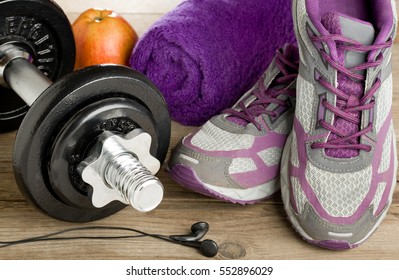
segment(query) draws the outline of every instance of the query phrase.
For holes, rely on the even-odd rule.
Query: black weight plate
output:
[[[33,64],[52,80],[54,81],[73,70],[75,59],[75,43],[71,27],[68,19],[60,7],[52,1],[48,0],[0,0],[0,45],[12,42],[17,44],[29,52]],[[0,132],[16,129],[19,125],[29,108],[11,89],[0,85],[0,95],[2,99],[0,103]]]
[[[157,147],[155,155],[162,164],[165,158],[169,144],[170,136],[170,118],[165,101],[157,88],[146,78],[141,74],[126,67],[111,65],[95,66],[83,69],[65,76],[45,91],[33,105],[22,122],[16,138],[13,163],[16,181],[21,191],[30,202],[45,213],[57,219],[74,222],[85,222],[100,219],[108,216],[121,210],[125,205],[118,202],[112,203],[102,208],[89,207],[85,204],[78,207],[73,200],[70,204],[65,202],[66,197],[60,197],[57,193],[65,193],[62,189],[64,185],[55,187],[51,184],[54,178],[50,179],[54,174],[50,174],[51,162],[56,161],[57,154],[53,154],[53,148],[59,145],[60,137],[78,112],[82,112],[97,102],[109,99],[120,102],[121,98],[127,100],[126,105],[131,100],[144,106],[153,117],[157,138]],[[64,184],[69,189],[70,182]],[[77,193],[83,191],[74,189]],[[105,131],[108,126],[104,124]],[[63,155],[58,155],[62,159]]]

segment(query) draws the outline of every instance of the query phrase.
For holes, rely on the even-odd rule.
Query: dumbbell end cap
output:
[[[161,202],[163,198],[163,186],[159,180],[153,179],[145,182],[135,189],[133,194],[130,199],[131,205],[137,210],[141,212],[148,212],[156,208]]]

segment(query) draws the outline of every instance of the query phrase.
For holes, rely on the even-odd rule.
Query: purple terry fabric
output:
[[[160,89],[164,95],[173,119],[185,125],[201,125],[210,118],[219,113],[224,109],[232,106],[234,102],[256,82],[273,58],[275,51],[286,43],[295,43],[295,38],[291,15],[291,0],[187,0],[156,22],[139,41],[131,57],[130,62],[131,67],[141,72],[151,79]]]

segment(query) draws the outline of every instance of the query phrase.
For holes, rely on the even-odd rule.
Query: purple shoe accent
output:
[[[324,241],[308,241],[309,243],[328,249],[337,251],[342,250],[350,249],[354,248],[358,246],[357,244],[350,244],[349,242],[342,240],[326,240]]]
[[[368,20],[369,16],[369,10],[368,10],[364,0],[350,0],[350,5],[347,4],[347,0],[322,0],[322,5],[320,5],[321,0],[312,2],[318,2],[319,8],[318,14],[322,17],[324,15],[331,12],[339,12],[345,14],[351,15],[353,17],[365,20]]]
[[[239,174],[231,175],[237,183],[246,188],[250,188],[267,182],[275,178],[278,173],[279,165],[267,166],[261,158],[256,154],[259,152],[269,148],[275,147],[282,148],[282,145],[286,142],[287,135],[270,132],[267,135],[256,137],[253,145],[250,149],[246,149],[229,151],[207,151],[199,148],[191,144],[193,134],[183,139],[183,144],[189,148],[202,154],[207,156],[214,157],[237,158],[252,158],[257,168],[257,171],[244,172]],[[258,176],[259,172],[264,176]]]
[[[249,188],[263,184],[264,184],[271,180],[275,178],[280,168],[280,165],[266,166],[262,160],[258,157],[253,158],[258,170],[236,174],[230,174],[231,178],[237,182],[241,186],[245,188]],[[264,174],[264,176],[259,176],[259,174]]]
[[[273,196],[273,195],[262,199],[249,201],[238,200],[234,200],[228,197],[222,195],[207,188],[201,181],[197,176],[195,172],[191,167],[185,166],[181,164],[175,164],[169,171],[171,176],[176,182],[189,189],[195,192],[218,199],[233,203],[245,205],[248,204],[253,204],[262,200],[267,199]]]
[[[393,26],[394,18],[392,11],[391,0],[384,0],[372,2],[369,7],[365,6],[364,0],[351,0],[351,5],[347,5],[347,0],[306,0],[306,8],[309,16],[313,23],[317,23],[326,13],[332,12],[336,12],[349,15],[361,19],[365,21],[369,21],[368,14],[367,12],[371,10],[375,13],[375,25],[381,30],[382,36],[386,38],[390,34],[384,33],[385,29],[391,30]],[[322,26],[317,25],[317,28]],[[338,3],[342,1],[342,4]]]
[[[320,20],[324,15],[325,13],[332,12],[338,12],[348,14],[355,17],[360,9],[356,9],[356,6],[351,3],[351,5],[347,5],[347,1],[339,0],[344,2],[341,6],[336,0],[331,0],[327,1],[323,0],[306,0],[306,8],[308,15],[316,29],[320,32],[321,35],[329,35],[329,33],[323,25]],[[392,31],[395,23],[392,8],[391,0],[383,0],[379,1],[372,1],[369,7],[365,11],[373,11],[374,15],[374,24],[379,31],[379,33],[374,43],[379,44],[386,42]],[[327,41],[327,44],[330,50],[332,58],[337,59],[338,55],[335,47],[333,43]],[[378,51],[374,51],[370,53],[370,58],[374,58]],[[361,3],[364,7],[364,0],[357,0],[357,3]],[[364,21],[368,19],[363,16]],[[351,13],[352,7],[354,11]]]
[[[254,143],[250,149],[243,149],[227,151],[210,151],[204,150],[191,144],[191,141],[194,136],[194,133],[183,139],[183,144],[191,149],[200,153],[207,156],[211,156],[233,158],[237,158],[250,157],[255,154],[266,149],[274,147],[280,147],[282,148],[286,140],[287,135],[277,133],[273,132],[269,132],[267,135],[263,136],[255,137]]]
[[[395,184],[393,185],[390,183],[394,180],[395,166],[394,162],[396,155],[394,152],[396,143],[392,138],[390,161],[388,170],[373,177],[372,183],[378,185],[379,182],[386,182],[387,184],[383,194],[379,205],[376,211],[376,215],[380,214],[386,206],[390,198],[392,188],[395,188]],[[373,172],[378,173],[379,166],[379,162],[378,162],[375,157],[372,164],[373,168]],[[375,152],[382,154],[382,149],[383,149],[382,145],[378,145],[377,148],[378,150]],[[381,129],[382,131],[387,122],[388,124],[389,116]],[[389,130],[389,125],[388,128]]]

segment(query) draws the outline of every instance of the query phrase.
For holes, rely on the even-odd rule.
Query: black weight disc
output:
[[[60,7],[52,1],[48,0],[0,0],[0,45],[6,44],[11,42],[18,45],[26,50],[30,55],[33,64],[52,80],[54,81],[73,70],[75,59],[75,44],[70,22]],[[0,103],[0,132],[16,129],[19,125],[29,108],[22,99],[8,87],[0,85],[0,95],[2,99]]]
[[[151,152],[162,163],[165,158],[169,144],[170,136],[170,118],[165,101],[157,88],[143,75],[126,67],[111,65],[91,67],[74,72],[62,78],[45,91],[33,105],[22,122],[16,137],[13,162],[16,181],[21,191],[30,202],[45,213],[57,219],[74,222],[85,222],[100,219],[108,216],[120,210],[126,206],[119,202],[113,202],[102,208],[96,208],[89,203],[90,192],[82,184],[76,176],[75,170],[80,161],[84,159],[85,153],[92,145],[98,135],[107,130],[122,134],[141,126],[149,132],[153,137]],[[79,136],[87,137],[86,141],[69,135],[73,131]]]

